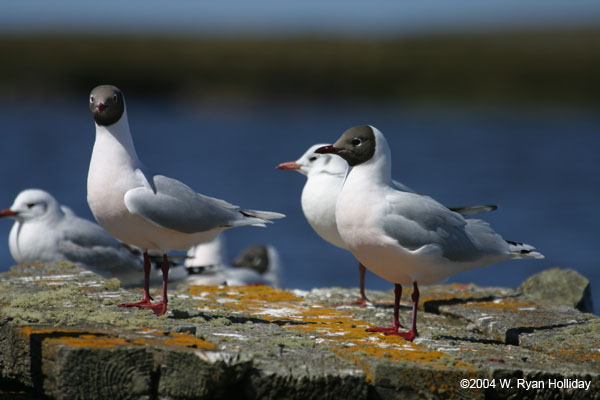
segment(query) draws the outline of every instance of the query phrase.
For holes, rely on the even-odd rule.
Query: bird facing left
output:
[[[119,240],[142,248],[144,256],[144,295],[140,302],[119,305],[123,307],[149,308],[157,315],[165,314],[167,307],[167,286],[169,266],[167,252],[174,250],[186,250],[191,246],[211,240],[222,231],[229,228],[248,225],[263,226],[272,219],[283,218],[283,214],[272,212],[243,209],[225,201],[200,194],[178,180],[155,173],[143,165],[136,153],[129,127],[124,96],[116,86],[102,85],[92,89],[89,99],[90,110],[95,121],[96,135],[87,179],[87,200],[93,215],[101,226]],[[152,304],[148,281],[150,268],[147,250],[157,250],[163,253],[163,281],[161,302]]]

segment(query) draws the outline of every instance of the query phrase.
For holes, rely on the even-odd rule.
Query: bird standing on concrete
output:
[[[337,199],[347,173],[348,165],[345,160],[332,154],[319,154],[314,152],[325,144],[317,144],[312,146],[296,161],[285,162],[278,165],[276,169],[285,170],[295,170],[306,176],[307,180],[302,191],[301,200],[302,211],[313,230],[325,241],[337,247],[348,250],[348,247],[341,238],[337,228],[335,214]],[[472,215],[497,209],[496,205],[477,205],[479,206],[451,207],[449,209],[464,215]],[[365,293],[365,276],[366,268],[359,262],[360,292],[360,297],[355,301],[348,303],[344,303],[340,305],[352,305],[365,306],[368,300]],[[394,187],[398,190],[414,193],[412,189],[397,181],[392,181]]]
[[[330,153],[339,155],[347,162],[350,168],[338,197],[336,208],[336,224],[341,238],[348,248],[359,261],[374,273],[395,284],[394,318],[391,328],[371,328],[367,330],[402,336],[408,340],[413,340],[418,334],[416,324],[419,295],[418,282],[425,284],[440,283],[453,274],[505,260],[524,258],[544,258],[532,246],[505,240],[490,228],[489,223],[476,219],[466,219],[427,196],[396,190],[393,186],[391,175],[391,152],[383,133],[371,126],[358,126],[348,130],[332,145],[320,147],[316,152],[322,154]],[[402,285],[413,285],[413,307],[411,328],[406,332],[399,332],[400,325],[398,319]]]
[[[124,96],[118,88],[106,84],[93,89],[89,98],[89,107],[95,121],[96,137],[91,158],[87,183],[88,203],[93,214],[100,225],[119,240],[139,247],[143,250],[145,285],[142,301],[119,306],[148,308],[158,315],[165,314],[167,307],[167,286],[169,266],[167,252],[174,250],[186,250],[196,244],[211,240],[222,231],[229,228],[248,225],[263,226],[271,219],[282,218],[284,214],[242,209],[225,201],[200,194],[181,182],[153,172],[144,166],[137,156],[129,128]],[[162,300],[152,305],[149,290],[150,265],[147,252],[150,248],[163,252],[163,277]]]

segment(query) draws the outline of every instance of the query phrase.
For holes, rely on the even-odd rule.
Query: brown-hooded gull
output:
[[[371,328],[367,330],[402,336],[408,340],[413,340],[417,335],[416,319],[419,296],[418,283],[425,284],[439,283],[456,273],[510,259],[533,258],[544,258],[532,246],[505,240],[493,230],[488,223],[478,219],[467,219],[429,197],[398,190],[393,186],[391,175],[391,152],[383,133],[371,126],[358,126],[348,130],[332,145],[322,147],[316,150],[319,154],[332,153],[342,157],[350,167],[336,202],[336,222],[339,235],[352,253],[363,265],[376,274],[395,284],[395,298],[393,323],[391,328]],[[406,332],[399,332],[398,314],[402,285],[413,285],[413,307],[411,328]]]
[[[144,166],[138,158],[130,132],[124,96],[118,88],[107,84],[93,88],[89,98],[89,107],[95,121],[96,137],[91,158],[87,183],[88,203],[95,218],[102,227],[119,240],[137,246],[143,250],[145,262],[144,269],[145,285],[143,298],[140,302],[120,305],[126,307],[150,308],[157,315],[165,314],[167,307],[167,286],[169,266],[167,253],[172,250],[186,250],[196,244],[211,240],[222,231],[229,228],[248,225],[263,226],[271,219],[282,218],[283,214],[262,211],[246,210],[222,200],[199,194],[180,181],[153,172]],[[152,305],[148,285],[150,266],[147,253],[151,248],[163,253],[163,279],[162,300]]]

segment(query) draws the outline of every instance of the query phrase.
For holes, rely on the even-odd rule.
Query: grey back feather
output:
[[[502,238],[491,229],[488,224],[480,220],[466,220],[460,215],[449,210],[444,206],[427,196],[394,191],[391,195],[387,196],[389,213],[384,219],[383,228],[385,233],[396,241],[403,247],[413,252],[426,246],[439,249],[443,257],[456,262],[467,262],[472,261],[486,254],[501,253],[505,251]]]
[[[198,194],[186,185],[179,181],[162,175],[153,175],[150,177],[146,176],[150,185],[129,190],[126,194],[124,200],[129,211],[140,215],[158,226],[186,233],[193,233],[207,231],[220,227],[231,226],[235,220],[243,216],[238,212],[239,208],[226,202]]]

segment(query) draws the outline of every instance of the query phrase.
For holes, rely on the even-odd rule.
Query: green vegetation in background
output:
[[[556,104],[594,104],[598,102],[600,87],[600,30],[543,32],[501,33],[384,39],[300,38],[234,38],[78,37],[72,36],[0,37],[0,93],[42,92],[53,89],[82,92],[100,83],[113,83],[129,90],[170,94],[253,98],[278,96],[335,99],[366,99],[392,101],[488,103],[541,102]]]

